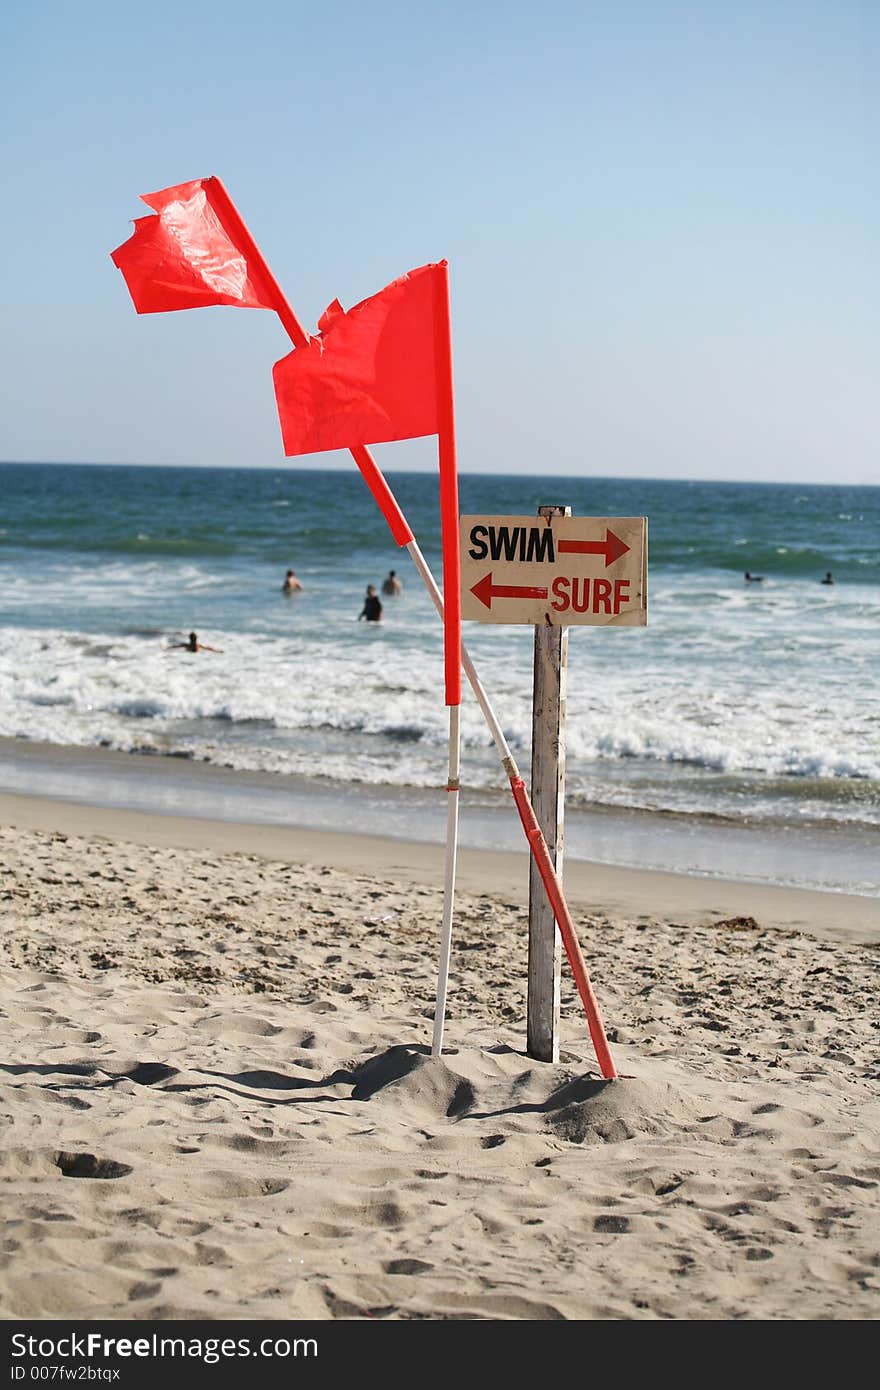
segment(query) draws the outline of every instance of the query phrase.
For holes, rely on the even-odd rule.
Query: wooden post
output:
[[[535,626],[531,784],[531,800],[557,874],[561,877],[563,846],[564,808],[566,676],[568,647],[568,627]],[[561,971],[561,941],[542,880],[533,858],[530,864],[527,1054],[536,1060],[558,1062]],[[571,516],[570,507],[541,505],[536,513],[542,517]]]

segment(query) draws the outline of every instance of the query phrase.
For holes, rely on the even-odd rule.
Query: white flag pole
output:
[[[434,267],[433,288],[434,368],[436,396],[444,598],[444,674],[446,703],[449,709],[449,738],[447,792],[448,801],[443,903],[432,1055],[439,1058],[442,1049],[454,903],[458,832],[458,813],[460,778],[461,633],[459,513],[448,267],[444,260]]]
[[[442,1052],[452,934],[452,923],[455,887],[458,835],[460,736],[460,705],[449,707],[449,766],[447,788],[448,799],[444,883],[444,895],[438,970],[438,980],[431,1056],[439,1057]]]

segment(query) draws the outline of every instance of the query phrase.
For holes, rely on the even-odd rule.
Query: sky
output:
[[[625,0],[350,3],[346,0],[135,4],[7,0],[0,18],[3,222],[0,262],[0,460],[277,467],[283,460],[270,368],[290,347],[274,313],[222,308],[138,317],[108,253],[129,235],[141,193],[215,173],[223,179],[301,320],[310,328],[334,296],[350,306],[413,266],[449,258],[460,471],[880,484],[878,437],[880,7],[875,0]],[[435,440],[377,447],[387,468],[435,468]],[[352,466],[336,452],[306,460],[317,466]]]

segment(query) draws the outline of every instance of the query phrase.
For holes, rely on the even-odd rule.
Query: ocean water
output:
[[[0,473],[0,737],[179,757],[346,788],[355,783],[378,797],[436,787],[445,777],[446,712],[442,700],[442,628],[405,551],[398,551],[356,470],[156,468],[5,464]],[[462,513],[530,514],[542,503],[568,504],[576,515],[649,516],[649,623],[647,629],[571,629],[568,679],[567,808],[649,813],[792,830],[850,829],[855,836],[880,828],[880,488],[464,475],[460,481]],[[463,635],[522,769],[528,773],[531,718],[532,630],[469,623]],[[500,805],[506,784],[479,712],[467,688],[463,716],[463,783],[472,797]],[[397,472],[389,477],[438,580],[441,572],[436,478]],[[358,623],[366,583],[379,584],[391,568],[404,582],[401,598],[386,600],[382,625]],[[222,653],[191,655],[173,647],[191,630]],[[286,600],[279,591],[288,566],[303,580],[303,593]],[[764,576],[761,584],[746,584],[745,570]]]

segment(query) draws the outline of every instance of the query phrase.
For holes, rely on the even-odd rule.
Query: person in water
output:
[[[401,582],[397,577],[395,571],[391,570],[382,585],[382,593],[391,596],[398,596],[402,591],[402,586]]]
[[[195,653],[201,651],[206,651],[218,653],[222,653],[223,649],[219,649],[199,642],[195,632],[190,632],[188,642],[173,644],[175,648],[182,649]]]
[[[833,585],[834,582],[831,571],[826,572],[825,578],[820,581],[823,585]]]
[[[373,585],[368,585],[367,587],[363,610],[358,617],[358,621],[365,619],[369,622],[379,622],[382,618],[382,605],[380,600]]]
[[[297,592],[301,591],[303,587],[301,582],[295,574],[294,570],[288,568],[282,588],[282,593],[287,596]]]
[[[744,578],[746,582],[763,582],[763,576],[758,576],[752,575],[749,571],[745,571]]]

